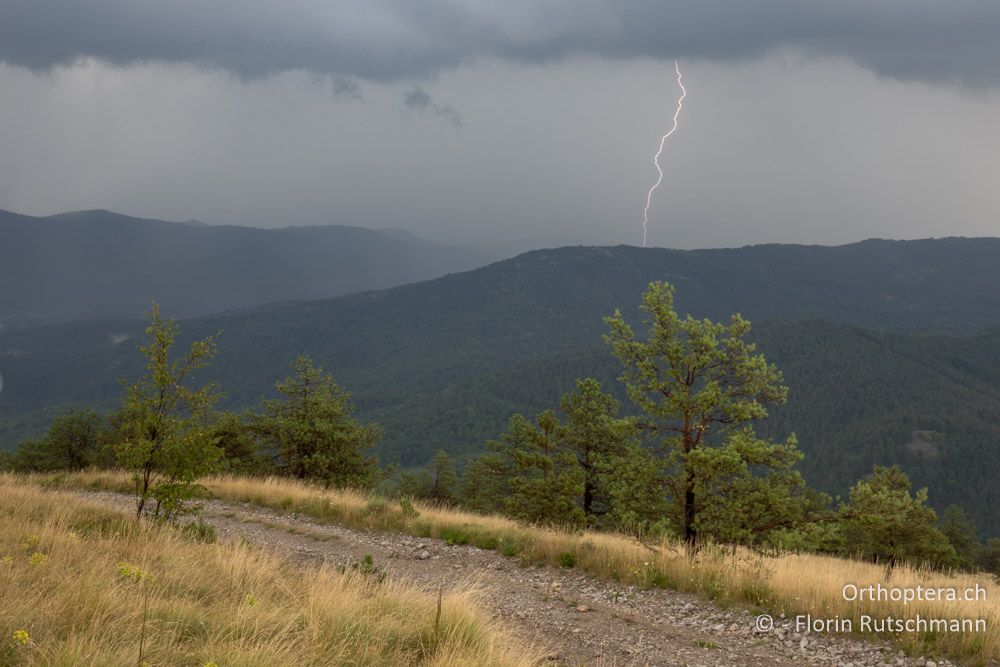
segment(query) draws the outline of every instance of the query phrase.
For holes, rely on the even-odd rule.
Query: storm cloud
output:
[[[756,0],[685,0],[666,2],[655,0],[514,0],[502,3],[485,3],[474,0],[345,0],[212,0],[1,0],[0,5],[0,60],[38,71],[92,57],[120,65],[154,62],[185,63],[227,70],[249,78],[298,69],[351,80],[390,81],[426,77],[485,58],[520,63],[547,63],[578,55],[620,59],[639,57],[699,59],[729,62],[756,57],[778,49],[791,48],[816,55],[845,57],[884,77],[989,88],[1000,84],[1000,4],[994,0]]]
[[[463,124],[463,120],[459,112],[451,104],[438,104],[426,90],[418,86],[407,92],[404,96],[404,104],[409,108],[418,111],[431,113],[436,116],[450,123],[456,127],[461,127]]]
[[[652,158],[679,96],[672,59],[678,58],[688,90],[679,126],[661,158],[663,180],[650,209],[649,243],[689,248],[768,242],[844,243],[872,236],[903,238],[962,234],[996,236],[1000,217],[1000,39],[1000,2],[963,0],[686,0],[682,2],[566,0],[210,0],[0,0],[0,201],[0,208],[36,215],[103,207],[142,217],[273,227],[330,223],[401,229],[443,242],[519,249],[554,245],[641,242],[643,203],[657,173]]]

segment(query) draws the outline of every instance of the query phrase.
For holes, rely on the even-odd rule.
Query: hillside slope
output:
[[[182,322],[185,340],[221,331],[218,360],[204,377],[221,383],[231,407],[249,406],[268,393],[296,354],[308,353],[352,392],[363,416],[383,423],[387,434],[380,448],[384,460],[420,465],[438,446],[463,456],[479,451],[514,411],[532,412],[553,405],[578,376],[595,375],[613,387],[617,364],[602,346],[603,318],[619,306],[634,320],[642,291],[649,280],[665,279],[677,284],[679,309],[719,319],[739,310],[758,325],[754,334],[764,352],[784,370],[791,391],[789,405],[776,411],[768,426],[777,436],[796,431],[808,456],[804,467],[811,482],[837,494],[875,463],[903,463],[918,483],[932,485],[935,505],[961,501],[984,527],[1000,533],[999,505],[988,483],[1000,470],[1000,335],[931,335],[914,331],[972,332],[1000,322],[1000,240],[945,240],[910,242],[875,241],[836,248],[768,246],[732,250],[688,252],[630,248],[571,248],[533,252],[473,271],[413,285],[320,301],[264,307]],[[143,330],[141,321],[73,322],[0,335],[0,368],[5,384],[0,397],[1,438],[11,447],[14,435],[29,432],[34,412],[39,426],[55,406],[77,404],[113,405],[120,392],[118,378],[136,376],[142,363],[134,347]],[[852,325],[901,329],[895,332],[868,331]]]
[[[481,251],[437,245],[405,233],[336,225],[271,229],[179,223],[129,217],[106,211],[85,211],[38,218],[0,211],[0,324],[10,328],[26,324],[99,317],[138,317],[154,299],[166,310],[182,318],[276,301],[330,297],[362,290],[384,288],[473,268],[496,259]]]

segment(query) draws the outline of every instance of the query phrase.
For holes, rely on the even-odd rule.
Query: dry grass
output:
[[[138,525],[126,515],[81,504],[76,498],[42,490],[12,476],[0,476],[0,665],[131,666],[137,665],[145,596],[149,598],[144,661],[150,665],[235,666],[352,664],[357,665],[415,664],[439,666],[488,665],[519,667],[538,663],[537,655],[513,643],[478,609],[471,594],[448,595],[443,598],[439,629],[435,634],[436,596],[399,583],[328,569],[295,567],[272,555],[242,544],[206,544],[193,542],[177,530]]]
[[[862,614],[903,618],[985,619],[986,633],[921,633],[883,634],[905,649],[919,654],[964,657],[984,662],[1000,658],[1000,588],[989,575],[950,574],[898,565],[889,577],[884,567],[865,562],[815,555],[764,556],[744,549],[706,548],[691,560],[680,546],[667,541],[651,546],[621,534],[577,533],[526,526],[499,516],[486,516],[416,503],[417,516],[407,512],[400,504],[351,490],[325,490],[316,486],[280,478],[256,479],[217,475],[202,482],[214,497],[308,515],[319,520],[356,527],[440,538],[454,543],[473,544],[532,562],[578,567],[599,576],[639,586],[670,588],[699,594],[722,603],[737,603],[790,616],[808,612],[815,618],[838,618],[857,621]],[[985,602],[920,602],[904,605],[899,601],[859,602],[844,600],[843,587],[851,583],[861,586],[876,585],[966,588],[977,584],[986,590]],[[90,472],[61,477],[59,484],[121,490],[127,487],[127,478],[122,473]]]

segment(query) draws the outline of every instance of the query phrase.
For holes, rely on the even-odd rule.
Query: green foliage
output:
[[[355,572],[361,575],[371,577],[375,580],[380,582],[386,579],[388,575],[387,571],[382,567],[376,564],[371,554],[365,554],[362,558],[351,563],[349,567],[342,566],[339,568],[341,572]]]
[[[412,502],[409,498],[404,497],[400,499],[400,510],[403,517],[407,520],[418,518],[420,514],[418,510],[416,510]]]
[[[402,496],[447,503],[453,502],[456,496],[458,480],[454,460],[444,451],[439,449],[432,460],[422,469],[415,473],[405,472],[401,474],[398,492]]]
[[[209,436],[214,445],[222,451],[221,469],[235,474],[266,474],[272,472],[274,465],[253,429],[252,418],[229,412],[223,412],[217,416],[209,431]]]
[[[983,546],[980,542],[975,525],[961,508],[955,505],[948,505],[941,514],[938,527],[945,536],[957,555],[957,564],[961,569],[972,570],[979,565],[983,550]]]
[[[634,446],[635,427],[631,419],[619,418],[619,403],[614,397],[602,391],[601,385],[595,378],[577,379],[575,391],[562,397],[560,408],[567,420],[559,430],[560,444],[574,455],[577,463],[584,475],[584,484],[580,507],[589,523],[596,524],[612,511],[611,484],[616,475],[614,462],[624,457]]]
[[[1000,579],[1000,538],[989,538],[986,541],[980,557],[979,565],[982,569],[995,575]]]
[[[460,489],[461,503],[469,509],[481,513],[494,513],[502,510],[505,498],[509,495],[509,462],[501,451],[490,451],[470,461],[463,472]]]
[[[449,545],[463,545],[468,544],[473,541],[473,533],[465,528],[451,527],[442,527],[438,533],[438,537]]]
[[[783,443],[773,443],[756,436],[749,427],[732,431],[724,445],[716,447],[698,447],[691,451],[687,460],[687,470],[694,473],[694,485],[696,513],[695,525],[697,533],[710,536],[715,540],[748,544],[764,539],[774,530],[797,526],[805,517],[808,504],[804,482],[799,472],[793,468],[802,458],[793,435]]]
[[[833,554],[842,554],[846,552],[846,542],[841,532],[840,524],[835,521],[825,521],[823,522],[809,522],[793,528],[785,528],[772,532],[769,536],[770,543],[783,551],[800,552],[815,552]]]
[[[612,524],[621,530],[641,535],[662,536],[670,527],[668,516],[670,509],[669,500],[663,490],[667,480],[662,461],[651,450],[632,443],[619,455],[605,458],[601,464],[610,500],[609,518]]]
[[[642,308],[648,332],[646,340],[638,340],[619,310],[606,321],[611,331],[606,339],[625,368],[621,377],[629,397],[642,413],[636,424],[656,457],[633,457],[629,469],[633,477],[658,486],[667,500],[665,517],[671,529],[693,545],[701,537],[745,542],[779,528],[794,526],[802,517],[802,477],[792,469],[801,457],[793,437],[780,444],[755,436],[751,423],[767,416],[767,405],[785,402],[787,391],[779,371],[745,340],[751,324],[735,314],[728,325],[678,315],[674,307],[674,288],[666,283],[653,282],[644,295]],[[651,469],[641,470],[643,462]]]
[[[205,521],[199,516],[196,520],[182,525],[180,530],[183,535],[192,541],[204,543],[215,543],[217,540],[217,535],[213,526]]]
[[[378,480],[378,460],[366,454],[382,434],[377,425],[363,425],[354,418],[349,394],[338,386],[332,377],[313,365],[309,356],[299,356],[292,364],[293,375],[278,383],[276,387],[282,398],[264,401],[264,413],[254,418],[254,429],[261,436],[277,462],[277,469],[300,479],[310,479],[334,486],[372,487]]]
[[[74,410],[68,414],[57,417],[53,422],[47,435],[37,440],[27,440],[20,445],[10,460],[10,469],[23,472],[39,472],[61,470],[80,470],[95,465],[105,466],[109,463],[108,440],[108,427],[106,421],[93,410]]]
[[[488,443],[488,453],[470,463],[465,472],[463,490],[465,504],[480,511],[500,511],[510,516],[528,521],[574,527],[597,523],[611,513],[612,478],[616,472],[611,462],[624,456],[632,441],[634,430],[630,420],[618,418],[618,401],[603,392],[595,379],[578,380],[576,390],[563,396],[560,407],[567,420],[561,423],[552,410],[540,412],[533,425],[519,413],[510,419],[507,430],[499,439]]]
[[[637,403],[639,416],[623,419],[618,414],[619,389],[604,395],[596,378],[578,382],[575,393],[561,400],[562,422],[543,412],[533,423],[521,417],[486,455],[468,463],[459,494],[466,505],[484,511],[508,511],[527,520],[600,527],[623,527],[643,533],[686,532],[688,488],[694,493],[692,532],[721,540],[760,544],[761,539],[790,548],[837,552],[849,549],[846,531],[857,517],[843,516],[844,525],[824,515],[825,503],[813,504],[794,466],[799,456],[795,440],[771,442],[795,426],[809,455],[803,468],[825,491],[842,491],[875,460],[900,461],[918,486],[931,482],[935,499],[961,500],[980,524],[994,531],[998,491],[990,482],[999,459],[994,446],[998,413],[996,332],[965,339],[869,332],[817,321],[773,322],[754,330],[754,338],[791,376],[796,401],[783,407],[784,380],[750,345],[749,325],[737,316],[727,325],[676,316],[671,288],[660,284],[660,293],[644,297],[649,337],[638,342],[621,315],[611,319],[615,352],[626,352],[627,395]],[[497,433],[511,412],[528,414],[554,404],[559,392],[584,370],[606,380],[615,374],[610,357],[586,349],[595,332],[588,321],[571,317],[596,307],[590,297],[563,308],[577,293],[541,290],[540,313],[556,313],[552,321],[516,309],[494,312],[488,332],[511,346],[453,346],[463,340],[443,332],[448,361],[386,326],[378,347],[359,346],[357,355],[339,356],[325,337],[318,348],[361,387],[360,414],[387,416],[393,428],[388,449],[415,462],[427,459],[427,442],[448,442],[454,455],[467,455],[486,432]],[[292,422],[310,412],[292,409],[310,403],[285,381],[281,409],[250,419],[180,407],[174,416],[190,420],[190,433],[207,432],[210,443],[223,452],[228,470],[266,473],[275,462],[284,473],[296,474],[293,458],[311,468],[313,478],[336,484],[342,440],[350,440],[350,426],[339,431],[329,424],[355,421],[348,396],[332,384],[329,415],[303,418],[297,428],[274,427],[278,413]],[[451,459],[439,456],[423,470],[403,476],[410,495],[446,499]],[[966,526],[942,514],[941,525],[963,567],[977,560]],[[244,405],[252,389],[239,347],[220,372],[210,367],[204,372],[233,379]],[[134,440],[135,414],[127,406],[110,418],[106,438],[117,443]],[[367,486],[378,474],[365,454],[344,457],[350,485]],[[171,514],[169,496],[195,493],[189,481],[164,479],[160,487],[163,513]],[[235,316],[276,350],[298,329],[275,331]],[[687,429],[689,443],[702,438],[689,452],[684,449],[685,416],[695,425],[715,400],[718,409],[703,432]],[[383,308],[350,302],[357,319],[376,318]],[[27,448],[38,465],[49,466],[42,439]],[[118,356],[94,355],[93,362],[117,368]],[[20,388],[27,379],[11,357],[12,376]],[[720,312],[722,302],[699,302],[701,312]],[[533,320],[545,334],[518,337]],[[437,325],[413,311],[425,334]],[[273,372],[273,358],[250,375]],[[727,394],[726,381],[746,392],[743,396]],[[637,424],[645,437],[641,443],[633,436]],[[321,452],[297,455],[319,443]],[[703,375],[689,383],[684,371]],[[685,390],[665,394],[671,383]]]
[[[507,469],[507,486],[509,493],[502,500],[502,508],[509,516],[528,521],[566,526],[578,526],[583,524],[585,517],[577,501],[583,494],[585,475],[570,452],[560,446],[557,419],[552,410],[539,414],[534,425],[519,414],[511,418],[507,430],[498,441],[487,443],[489,447],[502,457]]]
[[[146,374],[126,387],[125,400],[117,430],[120,438],[114,445],[116,460],[119,465],[133,472],[137,516],[141,516],[149,499],[155,500],[154,516],[173,522],[185,509],[184,502],[196,493],[196,479],[214,470],[223,452],[212,443],[205,422],[206,414],[218,397],[213,385],[194,388],[187,386],[194,372],[206,366],[216,351],[213,338],[194,342],[183,356],[174,360],[171,351],[179,332],[175,322],[160,318],[158,306],[154,304],[149,314],[150,322],[146,331],[147,343],[139,348],[146,359]]]
[[[929,563],[938,566],[954,566],[959,564],[958,556],[945,535],[936,527],[937,519],[935,512],[926,505],[927,489],[920,489],[915,496],[911,494],[910,479],[897,467],[875,466],[871,475],[860,481],[851,489],[849,501],[841,507],[840,525],[848,553],[863,556],[891,566],[900,561],[918,564]]]

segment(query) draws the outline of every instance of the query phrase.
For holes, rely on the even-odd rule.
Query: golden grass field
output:
[[[562,531],[524,525],[499,516],[487,516],[416,503],[416,514],[398,503],[351,490],[328,489],[283,478],[264,479],[216,476],[201,481],[212,497],[308,515],[318,520],[354,527],[432,537],[494,549],[530,562],[577,567],[601,577],[648,587],[653,586],[697,593],[723,604],[735,603],[788,616],[807,612],[817,617],[859,620],[860,615],[985,620],[986,633],[907,633],[881,636],[895,640],[900,647],[919,654],[962,657],[983,663],[1000,658],[1000,588],[990,575],[952,574],[900,565],[887,577],[886,568],[867,562],[817,555],[793,554],[766,556],[745,549],[705,548],[692,560],[679,545],[666,541],[648,545],[623,534]],[[861,586],[880,584],[899,587],[971,587],[979,584],[985,591],[987,599],[973,602],[858,602],[844,600],[843,587],[851,583]],[[98,489],[128,490],[129,478],[123,473],[96,471],[57,476],[35,476],[36,483]]]
[[[377,665],[404,664],[439,666],[489,665],[519,667],[537,664],[539,657],[504,634],[477,605],[472,593],[443,596],[439,621],[437,596],[394,582],[323,567],[297,568],[274,556],[242,544],[206,544],[192,540],[179,530],[136,523],[130,515],[87,506],[69,495],[44,490],[13,476],[0,476],[0,665],[95,666],[137,666],[143,626],[144,599],[148,605],[143,663],[153,666]]]

